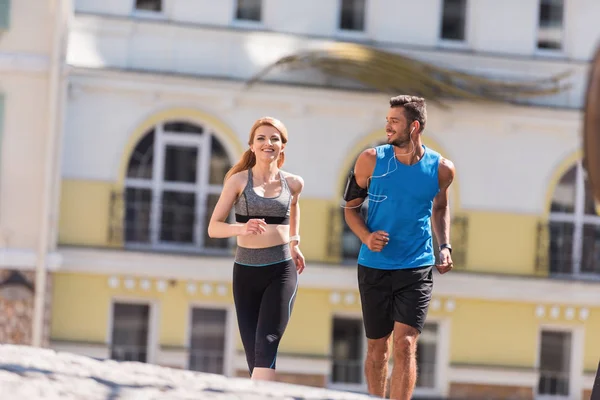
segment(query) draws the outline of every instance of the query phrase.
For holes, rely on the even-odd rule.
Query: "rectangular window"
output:
[[[365,0],[341,0],[341,6],[339,24],[339,29],[353,31],[365,31]]]
[[[260,22],[262,18],[262,0],[237,0],[237,5],[236,12],[235,16],[236,20],[245,21],[249,21]]]
[[[127,361],[148,362],[148,350],[150,327],[150,306],[147,304],[114,303],[113,306],[113,320],[111,346],[111,359],[122,361]]]
[[[224,374],[225,345],[226,341],[226,320],[227,314],[226,310],[195,308],[192,311],[189,363],[189,369],[191,370],[209,373]]]
[[[465,33],[467,0],[443,0],[442,17],[440,36],[442,40],[465,41]]]
[[[362,321],[359,319],[335,317],[333,320],[332,345],[332,369],[330,379],[332,383],[341,384],[360,384],[363,380],[363,336]]]
[[[547,330],[541,332],[541,338],[539,370],[538,395],[565,396],[569,395],[571,357],[572,337],[570,332],[549,331]]]
[[[161,12],[162,10],[162,0],[136,0],[135,5],[135,9],[141,11]]]
[[[0,0],[0,30],[6,30],[9,28],[10,24],[10,9],[11,11],[10,2],[12,0]]]
[[[438,325],[435,323],[426,323],[420,336],[417,343],[417,369],[419,372],[417,378],[416,386],[423,388],[435,388],[436,378],[435,373],[436,369],[437,355],[438,329]]]
[[[562,48],[563,30],[564,4],[562,0],[540,0],[539,21],[537,44],[538,49],[560,50]]]

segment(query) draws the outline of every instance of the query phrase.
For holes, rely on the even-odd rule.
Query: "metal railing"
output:
[[[189,369],[191,370],[208,373],[220,374],[224,374],[224,352],[221,350],[210,350],[198,349],[196,350],[192,349],[189,353]]]
[[[122,361],[147,362],[148,350],[146,346],[132,345],[112,345],[111,350],[111,359],[118,361]]]
[[[538,394],[543,395],[565,396],[569,396],[569,374],[562,372],[562,373],[550,371],[546,371],[542,370],[539,374],[540,374],[538,384]]]
[[[334,359],[332,362],[331,383],[343,383],[358,384],[362,383],[363,379],[363,362],[360,360],[339,360]]]
[[[538,273],[560,276],[569,276],[594,275],[600,277],[600,226],[584,225],[578,233],[573,222],[548,221],[539,223],[537,229],[537,240],[536,263],[535,268]]]
[[[210,201],[206,201],[202,206],[198,206],[194,193],[177,193],[173,192],[168,196],[163,196],[159,201],[153,198],[149,189],[127,189],[123,191],[113,191],[110,197],[109,208],[108,241],[110,245],[124,245],[154,249],[177,250],[185,251],[187,249],[194,252],[223,253],[231,250],[233,242],[227,239],[217,239],[208,237],[207,229],[208,223],[212,210]]]

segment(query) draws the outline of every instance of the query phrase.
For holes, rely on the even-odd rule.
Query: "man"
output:
[[[363,318],[368,344],[365,372],[370,395],[385,396],[390,337],[393,337],[394,365],[391,378],[390,398],[410,400],[416,381],[416,354],[417,340],[425,321],[433,287],[432,270],[435,263],[431,226],[440,245],[438,270],[442,275],[452,269],[451,248],[449,240],[450,218],[449,214],[448,191],[455,174],[453,163],[422,144],[421,139],[426,123],[426,104],[423,98],[411,96],[399,96],[391,98],[386,121],[387,144],[366,150],[361,153],[349,178],[344,195],[346,201],[345,218],[348,225],[363,243],[358,258],[358,282],[361,298]],[[368,195],[368,210],[366,221],[361,217],[359,210]]]

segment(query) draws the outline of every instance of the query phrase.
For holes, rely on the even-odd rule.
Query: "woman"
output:
[[[258,380],[274,380],[277,350],[289,320],[296,295],[298,274],[303,272],[305,261],[300,249],[299,222],[300,215],[298,200],[304,184],[301,177],[280,170],[284,162],[284,151],[288,138],[286,127],[275,118],[265,117],[256,121],[250,131],[249,148],[226,175],[223,190],[213,212],[208,229],[209,236],[213,238],[237,237],[237,246],[233,274],[233,292],[239,328],[251,378]],[[235,207],[236,223],[226,223],[232,207]]]

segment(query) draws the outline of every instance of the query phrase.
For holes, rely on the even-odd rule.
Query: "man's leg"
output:
[[[391,334],[388,335],[380,339],[368,339],[368,346],[364,369],[369,393],[376,396],[384,397],[387,388],[386,388],[388,372],[389,348],[389,341]]]
[[[417,374],[416,353],[419,331],[413,327],[406,325],[402,323],[396,322],[394,326],[393,338],[394,344],[393,348],[394,356],[394,364],[391,379],[391,387],[390,398],[400,400],[410,400],[416,383]]]
[[[370,268],[358,265],[358,281],[365,332],[368,340],[367,356],[365,362],[364,371],[369,392],[372,395],[383,397],[386,391],[387,376],[389,355],[389,339],[393,330],[394,323],[391,313],[392,286],[389,271]]]
[[[392,278],[394,289],[393,305],[394,325],[394,337],[393,341],[394,365],[391,381],[391,399],[410,400],[416,383],[417,375],[416,354],[418,337],[424,326],[433,287],[432,266],[420,268],[397,270],[392,273]]]

